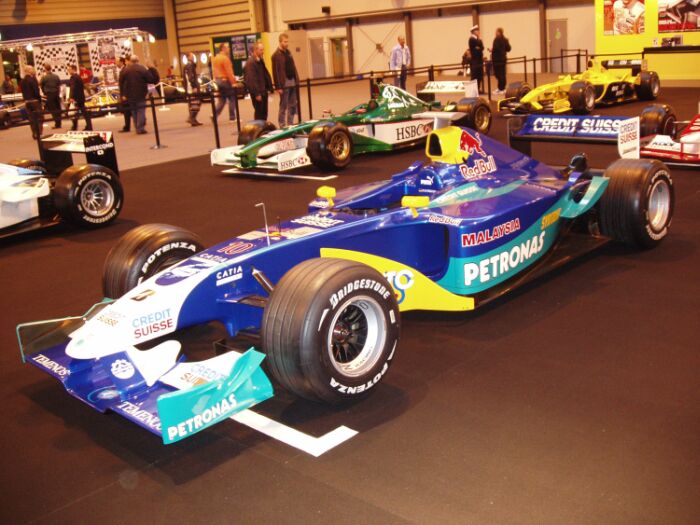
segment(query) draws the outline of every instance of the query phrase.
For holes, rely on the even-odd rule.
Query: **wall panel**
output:
[[[40,2],[33,0],[28,0],[24,2],[15,2],[15,0],[0,0],[0,25],[33,24],[89,21],[128,18],[151,18],[164,16],[163,0],[109,0],[106,5],[101,6],[82,0],[47,0]]]

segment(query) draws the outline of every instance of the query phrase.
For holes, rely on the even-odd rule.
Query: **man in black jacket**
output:
[[[124,99],[122,99],[121,107],[124,118],[124,125],[120,132],[130,132],[131,120],[131,113],[130,109],[128,105]],[[129,56],[124,57],[120,57],[118,60],[119,75],[118,76],[119,82],[121,82],[122,74],[125,68],[129,63]]]
[[[88,131],[92,130],[90,115],[85,105],[85,98],[84,85],[81,78],[78,73],[76,66],[72,65],[69,68],[70,77],[69,82],[69,98],[74,108],[75,112],[72,123],[72,131],[77,130],[78,116],[82,113],[86,124],[84,130]]]
[[[52,66],[48,63],[44,65],[45,73],[40,82],[41,89],[46,100],[45,104],[46,110],[50,112],[54,120],[54,129],[61,128],[61,116],[60,84],[61,82],[59,76],[52,72]]]
[[[272,90],[272,80],[263,60],[263,56],[264,48],[262,42],[259,41],[254,44],[253,53],[247,60],[244,70],[244,80],[252,101],[255,112],[255,120],[267,120],[268,112],[268,92]]]
[[[511,51],[511,47],[508,40],[504,35],[504,30],[500,27],[496,29],[496,34],[493,42],[493,46],[491,52],[491,56],[494,70],[494,74],[498,82],[497,90],[494,91],[495,94],[504,94],[506,85],[506,73],[507,53]]]
[[[194,54],[190,51],[187,55],[187,62],[184,68],[184,73],[188,89],[190,96],[188,105],[189,115],[187,122],[192,126],[196,126],[203,125],[196,119],[201,107],[200,88],[197,72],[197,67]]]
[[[148,132],[145,130],[146,118],[146,96],[148,92],[148,84],[152,81],[151,76],[146,68],[140,64],[138,56],[132,55],[130,59],[131,63],[122,70],[119,77],[120,93],[122,100],[126,101],[130,109],[137,134],[144,134]]]
[[[298,73],[293,58],[289,49],[289,39],[287,33],[282,33],[279,37],[279,47],[272,56],[272,65],[275,88],[280,97],[278,120],[280,129],[286,125],[294,125],[294,116],[298,113],[297,108],[298,103],[296,86],[298,81]]]
[[[469,39],[469,48],[471,57],[470,66],[472,80],[477,80],[479,92],[483,92],[483,53],[484,47],[483,42],[480,38],[480,31],[478,25],[474,25],[471,29],[471,35]]]
[[[28,115],[33,138],[36,139],[40,137],[42,133],[43,121],[43,115],[41,105],[41,96],[38,83],[35,74],[35,70],[33,66],[24,66],[25,75],[20,84],[22,95]]]

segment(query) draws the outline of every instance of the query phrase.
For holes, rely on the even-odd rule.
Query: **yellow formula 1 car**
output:
[[[588,64],[588,69],[579,75],[561,75],[557,81],[539,86],[533,89],[525,82],[515,82],[508,85],[505,98],[498,103],[498,110],[507,110],[513,113],[562,113],[571,111],[578,114],[588,114],[598,105],[607,105],[635,99],[652,100],[657,98],[660,88],[660,81],[657,72],[642,70],[642,62],[638,60],[599,61],[592,57]]]

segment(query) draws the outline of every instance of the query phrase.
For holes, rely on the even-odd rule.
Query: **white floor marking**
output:
[[[287,444],[311,455],[317,457],[355,436],[358,432],[342,425],[318,438],[309,435],[250,410],[245,410],[229,418]]]

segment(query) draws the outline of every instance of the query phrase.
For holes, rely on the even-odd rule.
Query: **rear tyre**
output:
[[[658,74],[653,71],[642,71],[639,75],[639,84],[635,85],[635,89],[637,96],[640,100],[652,100],[656,99],[660,90],[660,80]]]
[[[165,224],[147,224],[136,227],[125,234],[109,252],[104,264],[102,284],[105,297],[116,299],[128,292],[144,280],[173,265],[205,249],[200,238],[192,232],[178,227]]]
[[[662,135],[673,136],[675,127],[676,117],[673,108],[666,104],[654,104],[643,109],[640,116],[640,135],[643,137],[654,135]]]
[[[11,125],[12,122],[10,114],[5,110],[0,110],[0,129],[7,129],[12,126]]]
[[[605,176],[610,178],[609,184],[599,203],[599,225],[601,233],[619,242],[640,248],[651,248],[660,243],[667,234],[672,218],[674,206],[674,192],[670,172],[665,164],[657,160],[643,159],[618,159],[605,170]]]
[[[47,170],[44,162],[40,160],[30,159],[15,159],[8,162],[8,164],[15,166],[40,172],[45,175],[47,174]]]
[[[276,129],[276,126],[272,123],[268,121],[258,120],[253,120],[244,125],[238,137],[238,145],[245,145]]]
[[[265,308],[262,325],[262,339],[268,365],[273,376],[284,388],[297,395],[308,399],[335,404],[364,397],[380,382],[391,364],[400,333],[399,312],[394,291],[383,276],[373,269],[360,263],[338,259],[317,258],[304,261],[287,272],[275,287]]]
[[[123,189],[119,178],[111,169],[95,164],[72,166],[63,171],[57,179],[53,194],[56,207],[60,215],[63,219],[82,227],[91,228],[103,226],[115,220],[121,210],[123,203]]]
[[[307,154],[314,165],[322,170],[332,170],[345,168],[351,161],[353,154],[353,142],[350,133],[345,125],[339,122],[322,122],[315,126],[310,132],[306,148]]]
[[[492,121],[492,116],[490,108],[488,104],[484,99],[480,98],[464,98],[458,101],[453,111],[466,113],[466,116],[458,120],[454,121],[454,124],[464,127],[468,127],[480,133],[488,134]]]
[[[577,81],[572,84],[569,91],[569,101],[572,111],[577,114],[587,114],[594,110],[596,97],[594,86],[588,82],[584,81]]]
[[[520,99],[528,93],[531,89],[529,85],[526,82],[518,81],[507,84],[505,98],[515,98],[516,101],[520,101]]]

